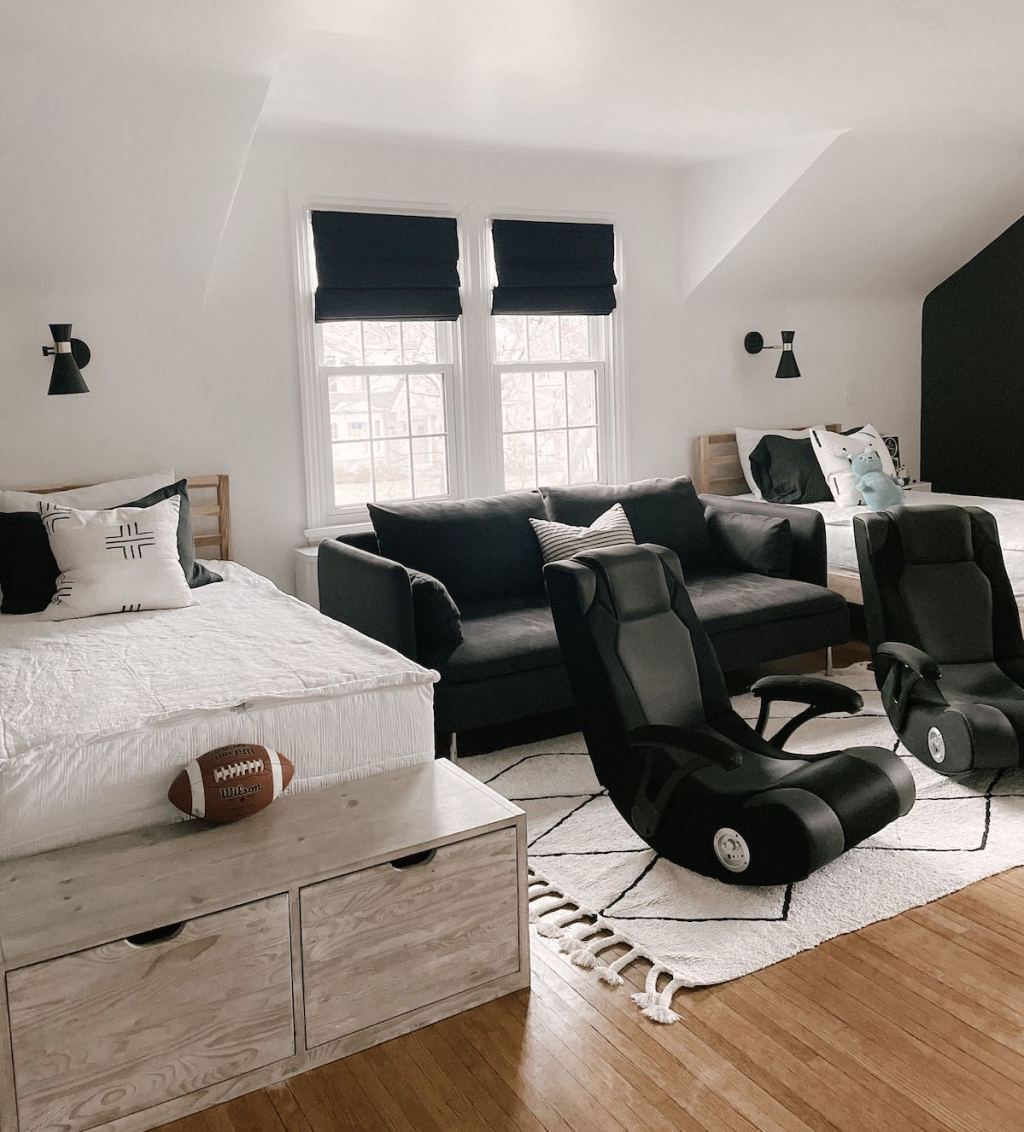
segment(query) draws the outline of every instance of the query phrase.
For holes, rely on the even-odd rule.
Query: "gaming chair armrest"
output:
[[[805,723],[829,712],[842,712],[853,715],[863,709],[863,699],[857,691],[837,682],[820,677],[798,676],[770,676],[757,681],[751,686],[751,693],[762,702],[755,730],[763,736],[768,722],[771,704],[778,701],[796,702],[808,705],[805,710],[783,724],[769,742],[781,751],[788,739]]]
[[[914,646],[899,642],[884,642],[875,649],[878,655],[897,662],[910,670],[922,679],[933,681],[940,679],[942,674],[940,666],[927,654]]]
[[[769,676],[756,681],[751,688],[751,694],[763,702],[787,701],[818,707],[826,711],[855,714],[863,708],[863,699],[857,691],[836,681],[821,677],[807,676]]]

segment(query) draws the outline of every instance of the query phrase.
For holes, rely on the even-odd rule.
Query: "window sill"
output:
[[[335,525],[308,529],[303,532],[309,546],[316,546],[321,542],[345,534],[364,533],[373,531],[372,524],[366,521],[357,521]]]

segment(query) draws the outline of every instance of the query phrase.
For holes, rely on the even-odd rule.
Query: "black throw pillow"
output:
[[[765,501],[792,504],[801,504],[832,501],[833,497],[828,487],[809,438],[795,439],[772,434],[765,434],[750,454],[751,471]]]
[[[60,572],[51,550],[47,534],[40,516],[37,512],[0,513],[0,614],[23,614],[39,612],[49,604],[56,590],[56,581]]]
[[[755,573],[771,577],[789,578],[792,571],[792,530],[788,519],[762,516],[709,507],[706,513],[713,554],[717,564],[737,570]]]
[[[560,523],[575,526],[589,526],[615,503],[621,504],[638,544],[653,543],[675,551],[685,569],[699,569],[706,565],[710,547],[702,506],[689,477],[647,479],[624,485],[602,485],[541,487],[548,519]]]
[[[39,612],[48,605],[55,591],[59,569],[52,553],[42,520],[38,512],[0,513],[0,614],[21,614]],[[182,480],[157,490],[139,499],[119,506],[130,507],[148,507],[177,495],[181,498],[177,531],[177,548],[184,575],[190,588],[197,588],[223,579],[195,560],[187,480]]]
[[[412,594],[413,612],[419,662],[430,667],[437,667],[444,663],[452,653],[464,640],[461,622],[461,613],[445,586],[437,578],[415,569],[407,568]]]

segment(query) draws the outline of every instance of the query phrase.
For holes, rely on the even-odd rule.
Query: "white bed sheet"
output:
[[[36,615],[0,617],[0,858],[19,856],[182,817],[165,798],[176,770],[203,751],[227,742],[252,741],[280,750],[296,765],[291,791],[301,791],[433,759],[432,672],[282,593],[269,581],[234,563],[209,563],[226,580],[191,592],[195,604],[185,609],[104,616],[64,622],[41,622]]]
[[[905,492],[905,505],[915,506],[939,503],[980,507],[991,513],[996,521],[1008,575],[1018,603],[1024,603],[1024,500],[988,497],[982,497],[915,491]],[[852,524],[853,516],[866,510],[863,506],[849,507],[832,502],[799,505],[813,508],[822,514],[826,525],[827,559],[829,568],[859,573]],[[753,495],[746,494],[738,498],[754,500]]]

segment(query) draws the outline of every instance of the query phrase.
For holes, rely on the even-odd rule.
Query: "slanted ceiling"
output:
[[[49,293],[57,303],[92,290],[160,293],[184,286],[200,297],[283,41],[274,5],[256,0],[147,0],[143,3],[100,3],[90,0],[5,3],[0,23],[0,195],[1,288],[23,294]]]
[[[886,0],[844,6],[801,0],[754,5],[738,0],[650,0],[641,6],[618,0],[431,0],[144,0],[8,0],[0,18],[0,247],[0,293],[42,296],[69,311],[83,291],[184,290],[200,304],[256,127],[319,129],[314,145],[353,130],[409,136],[438,151],[446,144],[580,150],[679,167],[683,291],[710,295],[923,294],[1018,215],[1024,182],[1024,130],[1020,121],[1017,46],[1024,32],[1024,6],[997,0],[980,11],[957,0],[895,5]]]

